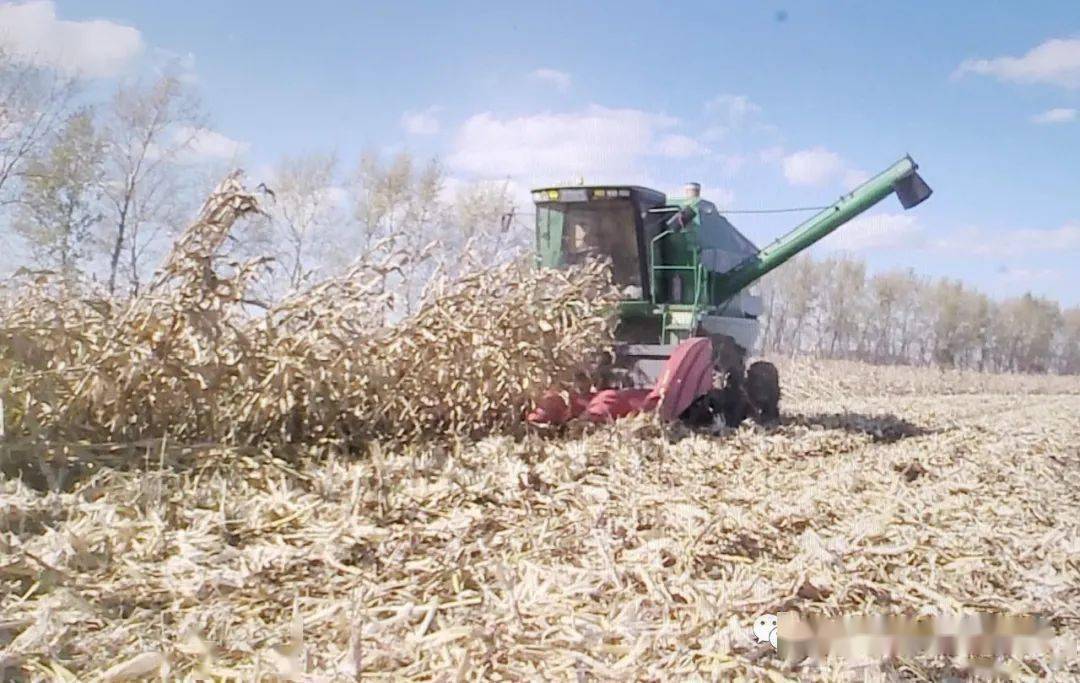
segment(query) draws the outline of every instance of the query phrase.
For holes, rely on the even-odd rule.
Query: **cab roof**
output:
[[[530,193],[564,190],[580,189],[589,190],[600,189],[629,190],[648,204],[664,204],[667,200],[665,193],[644,186],[613,183],[604,184],[592,184],[584,185],[572,184],[550,185],[533,188]]]

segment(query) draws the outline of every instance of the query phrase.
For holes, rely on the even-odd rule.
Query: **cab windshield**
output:
[[[626,200],[610,200],[608,201],[554,205],[551,210],[562,213],[562,253],[564,263],[572,265],[581,263],[593,256],[606,257],[612,259],[613,277],[616,284],[641,286],[641,272],[633,202]]]

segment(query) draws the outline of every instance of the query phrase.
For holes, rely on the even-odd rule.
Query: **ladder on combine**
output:
[[[700,262],[697,249],[691,251],[690,263],[671,265],[659,265],[656,252],[659,242],[674,233],[669,229],[654,237],[650,246],[650,257],[651,299],[661,317],[661,344],[677,344],[693,335],[706,309],[704,301],[708,278],[706,271]],[[683,303],[686,298],[684,290],[688,279],[693,290],[690,303]],[[674,274],[668,280],[669,287],[663,287],[661,276],[665,271]],[[666,288],[669,301],[661,301],[657,293]]]

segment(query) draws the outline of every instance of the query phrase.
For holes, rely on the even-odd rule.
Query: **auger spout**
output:
[[[895,192],[905,209],[912,208],[929,197],[932,191],[917,173],[918,166],[910,156],[905,156],[887,169],[841,197],[836,202],[722,275],[719,284],[720,297],[732,296],[784,263]]]

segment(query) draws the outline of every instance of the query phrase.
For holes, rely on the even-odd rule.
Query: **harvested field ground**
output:
[[[385,677],[432,680],[733,678],[930,679],[969,673],[935,661],[894,661],[864,670],[791,668],[748,635],[754,615],[795,608],[837,615],[861,612],[952,611],[1042,612],[1075,640],[1080,623],[1080,378],[984,376],[840,363],[783,362],[783,424],[770,429],[751,426],[717,435],[664,432],[646,420],[631,420],[585,433],[489,439],[440,446],[372,447],[368,453],[344,455],[321,449],[287,460],[240,449],[179,448],[162,441],[98,452],[92,469],[70,470],[62,482],[52,465],[41,466],[61,491],[48,492],[32,469],[0,478],[0,678],[120,678],[165,670],[168,677],[321,680]],[[1075,649],[1059,665],[1030,659],[1009,668],[1012,674],[1080,679]]]

